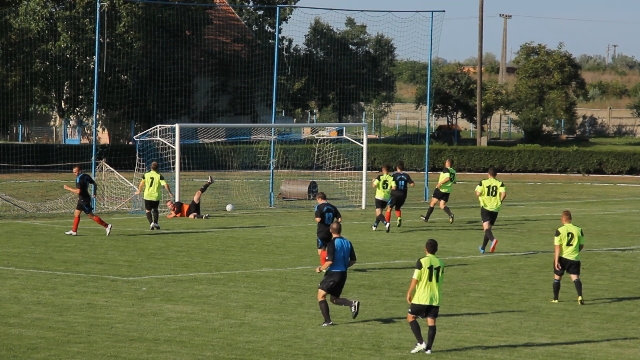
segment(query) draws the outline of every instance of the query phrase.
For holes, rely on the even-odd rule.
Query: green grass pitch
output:
[[[427,356],[409,353],[416,343],[406,321],[405,295],[416,259],[422,256],[425,240],[435,237],[440,243],[438,254],[446,263],[442,305],[432,357],[440,359],[637,359],[640,355],[640,289],[637,266],[640,256],[638,209],[640,179],[629,177],[595,177],[498,175],[507,185],[508,196],[493,232],[500,241],[496,253],[480,255],[478,249],[483,236],[474,188],[481,176],[460,174],[449,204],[456,217],[450,226],[443,211],[436,209],[429,224],[418,219],[426,210],[420,177],[403,211],[403,227],[393,226],[390,233],[370,230],[374,215],[372,193],[367,210],[344,210],[344,235],[354,243],[359,262],[352,268],[343,296],[362,301],[360,316],[352,321],[348,307],[330,306],[334,327],[324,329],[315,294],[321,277],[313,271],[318,262],[315,246],[314,202],[308,201],[308,210],[215,211],[209,220],[161,219],[162,231],[149,231],[144,215],[100,214],[115,227],[111,235],[84,216],[76,237],[63,235],[71,227],[72,215],[0,218],[0,359],[398,359]],[[551,304],[553,236],[563,209],[572,210],[575,224],[585,229],[586,251],[582,254],[585,306],[577,305],[575,289],[568,276],[563,279],[559,304]],[[204,194],[203,201],[220,210],[213,192]],[[426,323],[420,322],[426,338]]]

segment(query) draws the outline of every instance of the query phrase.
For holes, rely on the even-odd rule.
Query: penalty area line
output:
[[[282,268],[272,268],[241,270],[236,270],[209,272],[201,272],[178,274],[172,274],[137,276],[131,277],[107,275],[44,270],[30,269],[26,269],[11,267],[0,267],[0,270],[55,275],[86,277],[110,279],[113,280],[137,280],[154,279],[177,278],[204,276],[209,276],[264,272],[285,271],[306,270],[313,269],[317,266],[305,266]],[[459,256],[442,257],[441,260],[473,259],[512,256],[522,256],[554,253],[551,251],[528,251],[524,252],[504,253],[494,253],[477,255]],[[606,252],[637,253],[640,246],[633,246],[629,247],[621,247],[605,248],[585,250],[584,252]],[[394,261],[371,262],[358,264],[358,267],[364,266],[396,264],[415,263],[415,260],[392,260]]]

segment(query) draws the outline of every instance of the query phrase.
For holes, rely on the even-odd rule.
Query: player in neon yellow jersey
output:
[[[503,182],[496,179],[497,173],[496,169],[491,165],[488,170],[489,177],[478,184],[475,189],[475,193],[479,200],[481,208],[481,216],[484,233],[484,237],[482,245],[479,249],[480,253],[484,253],[488,242],[491,241],[490,252],[494,252],[497,245],[498,241],[494,236],[492,232],[492,227],[495,223],[503,201],[506,197],[506,188]]]
[[[381,167],[382,174],[378,175],[373,181],[372,186],[376,189],[375,198],[376,218],[371,228],[375,231],[379,223],[382,222],[385,226],[386,232],[390,232],[390,223],[386,221],[385,217],[382,213],[387,207],[391,197],[391,191],[396,189],[396,184],[392,175],[388,173],[392,170],[390,165],[385,164]]]
[[[555,234],[554,241],[555,254],[554,255],[554,280],[553,287],[554,299],[551,301],[557,304],[560,290],[560,282],[565,272],[569,273],[577,291],[579,305],[584,305],[582,290],[582,284],[579,276],[581,267],[580,254],[584,247],[584,235],[581,228],[572,224],[572,215],[570,211],[566,210],[562,212],[561,221],[563,226],[557,229]]]
[[[436,205],[439,202],[441,209],[447,213],[450,223],[453,223],[454,219],[454,215],[446,204],[449,200],[453,185],[456,180],[456,172],[452,167],[453,163],[453,159],[449,158],[445,160],[445,167],[439,176],[438,182],[432,196],[426,215],[420,218],[427,223]]]

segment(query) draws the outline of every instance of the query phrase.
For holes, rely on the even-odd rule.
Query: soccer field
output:
[[[455,216],[455,224],[449,224],[443,210],[436,209],[428,224],[418,218],[428,207],[422,200],[422,178],[413,176],[417,182],[403,211],[403,226],[397,229],[393,213],[391,233],[370,230],[374,218],[373,195],[369,193],[367,210],[343,210],[343,235],[353,242],[359,261],[351,270],[343,296],[361,301],[360,315],[352,321],[348,307],[330,306],[334,327],[324,327],[315,294],[321,277],[313,271],[318,262],[315,244],[314,201],[308,201],[308,210],[215,211],[209,220],[160,219],[161,231],[149,231],[144,215],[99,214],[115,228],[108,238],[103,229],[84,216],[76,237],[63,235],[70,227],[73,215],[0,218],[0,359],[389,359],[428,356],[408,353],[416,344],[406,320],[406,293],[416,259],[424,255],[425,240],[435,238],[441,244],[437,254],[446,264],[442,304],[432,357],[443,359],[636,359],[640,357],[640,289],[637,266],[640,258],[639,223],[640,178],[629,177],[497,175],[506,184],[508,195],[493,232],[499,240],[496,253],[480,255],[478,251],[483,235],[479,218],[479,207],[473,191],[481,175],[459,174],[449,205]],[[568,275],[563,279],[559,304],[552,304],[553,236],[563,209],[572,210],[574,223],[584,229],[586,241],[582,257],[585,306],[578,306],[576,293]],[[212,206],[217,200],[207,191],[202,200]],[[419,321],[426,339],[426,323]]]

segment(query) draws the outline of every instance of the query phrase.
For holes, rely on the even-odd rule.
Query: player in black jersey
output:
[[[331,225],[334,221],[341,222],[342,220],[341,215],[338,209],[327,201],[326,193],[322,192],[316,194],[317,204],[315,208],[315,219],[317,223],[317,244],[318,254],[320,257],[320,264],[323,265],[326,259],[327,254],[326,251],[327,244],[331,241],[332,237],[330,230]]]
[[[408,188],[409,186],[414,187],[415,185],[414,181],[411,179],[410,175],[404,172],[404,161],[398,161],[396,165],[396,172],[392,174],[392,176],[396,184],[396,189],[391,191],[391,198],[386,211],[386,220],[388,224],[390,221],[392,208],[395,208],[395,211],[397,219],[397,226],[400,227],[402,223],[401,213],[401,209],[405,202],[407,197]]]

